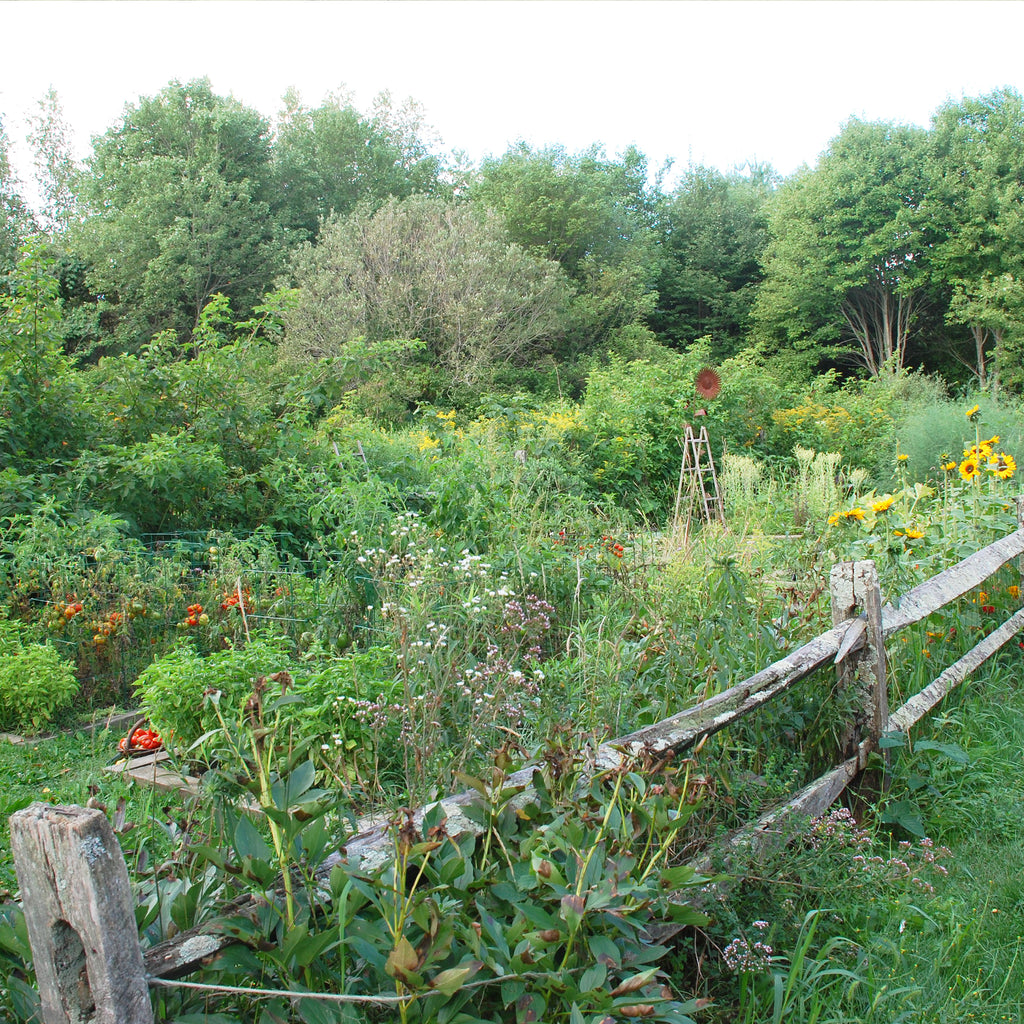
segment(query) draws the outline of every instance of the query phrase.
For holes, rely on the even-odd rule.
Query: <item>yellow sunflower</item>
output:
[[[844,512],[843,515],[848,519],[854,519],[861,522],[865,517],[865,510],[859,507],[855,507]]]
[[[891,496],[889,496],[872,503],[872,511],[876,513],[882,513],[888,510],[893,504],[895,499]]]
[[[905,531],[905,536],[910,539],[918,539],[924,536],[924,532],[920,530],[914,529],[909,529]]]
[[[979,415],[980,406],[976,404],[971,409],[967,410],[966,415],[968,419],[973,420]]]
[[[990,459],[987,465],[988,470],[1000,479],[1009,479],[1014,473],[1016,469],[1016,464],[1012,455],[1002,453],[998,453]]]
[[[968,456],[959,464],[959,472],[964,481],[972,481],[978,476],[980,469],[978,459],[972,456]]]

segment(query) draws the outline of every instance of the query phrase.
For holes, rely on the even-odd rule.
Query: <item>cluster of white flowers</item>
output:
[[[729,969],[742,974],[760,973],[770,968],[774,952],[771,946],[757,938],[752,941],[744,936],[732,940],[725,948],[722,953],[724,961]],[[752,928],[761,933],[768,929],[768,922],[760,920],[752,923]]]

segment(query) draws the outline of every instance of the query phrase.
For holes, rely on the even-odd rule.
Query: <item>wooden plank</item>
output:
[[[757,821],[738,830],[725,841],[723,854],[726,864],[732,855],[742,852],[745,856],[756,855],[786,840],[791,834],[790,821],[813,818],[819,816],[833,804],[859,773],[867,756],[869,743],[865,742],[857,753],[800,790],[790,801],[763,814]],[[689,863],[700,874],[710,874],[714,869],[711,856],[707,854]]]
[[[906,626],[919,621],[978,587],[1010,560],[1024,553],[1024,528],[1019,530],[993,543],[911,590],[900,599],[898,608],[887,608],[883,618],[883,629],[886,637]]]
[[[107,817],[99,810],[37,803],[10,817],[10,837],[40,995],[43,1024],[153,1024],[153,1015],[136,927],[134,898],[121,849]]]
[[[162,792],[175,793],[185,797],[197,797],[201,790],[201,782],[199,778],[189,775],[181,775],[170,764],[170,756],[167,751],[162,750],[119,761],[107,768],[110,772],[124,775],[141,785],[156,789]]]
[[[1021,609],[1005,622],[990,633],[979,644],[940,674],[935,680],[889,716],[887,731],[905,731],[915,724],[983,663],[1017,635],[1024,627],[1024,609]]]

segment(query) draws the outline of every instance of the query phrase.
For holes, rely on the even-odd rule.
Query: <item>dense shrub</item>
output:
[[[24,642],[22,631],[16,624],[0,619],[0,730],[19,732],[37,732],[51,722],[55,714],[68,706],[78,692],[79,686],[72,665],[61,659],[53,648],[45,644]]]

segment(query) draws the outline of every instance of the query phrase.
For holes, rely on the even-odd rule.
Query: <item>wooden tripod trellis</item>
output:
[[[695,510],[705,520],[716,518],[724,524],[724,505],[706,427],[702,426],[696,436],[688,423],[681,444],[683,450],[673,522],[674,533],[682,525],[684,536],[688,537]]]

